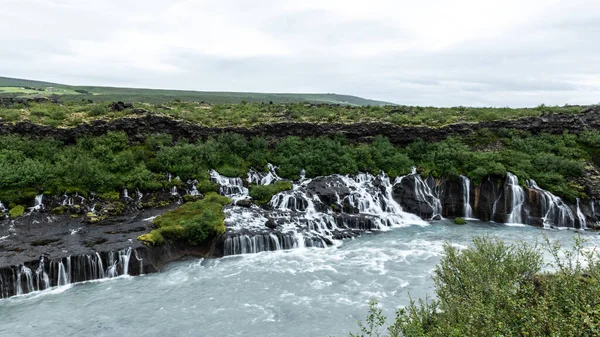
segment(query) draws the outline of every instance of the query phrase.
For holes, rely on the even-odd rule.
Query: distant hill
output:
[[[355,96],[334,94],[273,93],[231,92],[217,92],[195,91],[151,89],[108,87],[82,86],[75,86],[30,80],[0,77],[0,96],[17,96],[22,97],[60,95],[62,100],[75,100],[88,99],[94,101],[119,101],[161,103],[172,101],[176,99],[183,101],[202,101],[210,103],[238,103],[242,101],[251,102],[268,102],[279,103],[302,102],[312,103],[343,104],[359,106],[374,105],[392,105],[392,103],[367,99]]]

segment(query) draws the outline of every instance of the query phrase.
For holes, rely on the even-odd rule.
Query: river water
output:
[[[347,336],[349,331],[357,331],[357,320],[366,318],[368,300],[378,298],[389,318],[397,308],[408,304],[409,297],[418,298],[434,294],[430,274],[442,256],[444,242],[465,247],[469,245],[473,236],[494,235],[510,243],[519,240],[530,242],[541,241],[544,234],[569,246],[578,232],[573,230],[544,230],[533,227],[474,222],[459,227],[447,221],[436,221],[427,226],[411,226],[362,236],[325,249],[310,248],[233,256],[220,259],[197,259],[173,263],[161,273],[135,277],[124,277],[62,287],[0,301],[0,336],[298,336]],[[598,233],[584,233],[589,245],[597,245],[600,241]]]

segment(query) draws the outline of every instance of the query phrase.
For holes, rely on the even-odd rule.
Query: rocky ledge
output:
[[[0,134],[18,134],[32,136],[52,137],[67,143],[74,143],[77,138],[84,136],[97,136],[112,131],[123,131],[132,139],[143,140],[147,134],[164,133],[172,135],[174,139],[184,138],[193,141],[224,133],[238,133],[247,137],[260,136],[270,139],[278,139],[290,136],[306,137],[318,135],[330,135],[343,134],[350,140],[367,141],[379,135],[389,138],[391,142],[401,145],[410,143],[418,138],[433,142],[442,140],[452,135],[467,135],[482,129],[496,130],[503,129],[521,130],[537,134],[542,132],[559,134],[565,131],[579,132],[589,128],[600,129],[600,107],[596,106],[588,109],[579,114],[547,114],[537,117],[474,123],[458,123],[436,128],[417,126],[404,126],[380,122],[345,124],[337,123],[283,123],[261,124],[249,127],[209,127],[180,120],[167,115],[161,115],[138,109],[133,117],[110,120],[97,120],[71,128],[58,128],[25,122],[12,123],[0,121]]]

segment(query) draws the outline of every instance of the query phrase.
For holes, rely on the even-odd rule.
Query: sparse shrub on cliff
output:
[[[223,206],[231,202],[229,198],[211,192],[206,194],[205,198],[198,201],[186,203],[174,210],[166,212],[154,219],[153,223],[156,228],[149,233],[139,236],[138,240],[150,245],[159,245],[163,244],[167,241],[171,242],[184,241],[192,245],[199,245],[224,233],[226,229],[224,223],[225,215],[222,210]]]

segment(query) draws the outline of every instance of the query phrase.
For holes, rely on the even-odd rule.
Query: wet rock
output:
[[[235,203],[236,206],[245,207],[249,208],[252,204],[252,200],[250,199],[239,199],[241,200],[237,200]]]
[[[270,218],[265,222],[265,226],[271,229],[276,229],[277,227],[277,223],[271,218]]]

